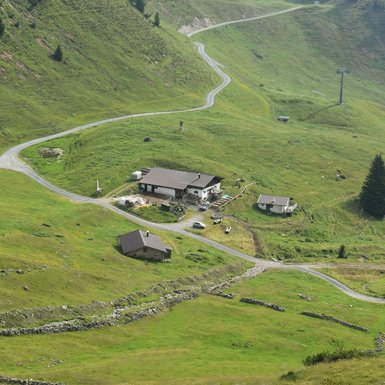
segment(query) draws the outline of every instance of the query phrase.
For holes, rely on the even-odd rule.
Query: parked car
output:
[[[199,210],[201,211],[205,211],[210,207],[210,203],[209,202],[205,202],[203,203],[199,206]]]
[[[221,223],[223,219],[221,218],[223,217],[218,217],[214,219],[213,224],[217,224]]]
[[[232,229],[229,225],[227,228],[226,226],[225,233],[228,234],[231,232]]]
[[[206,225],[203,223],[198,221],[194,221],[192,226],[193,228],[197,228],[202,229],[206,228]]]

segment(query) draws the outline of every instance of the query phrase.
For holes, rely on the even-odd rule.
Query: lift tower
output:
[[[338,74],[341,74],[341,81],[340,94],[339,105],[344,104],[344,74],[350,72],[348,68],[346,67],[340,67],[342,68],[338,68],[337,71]]]

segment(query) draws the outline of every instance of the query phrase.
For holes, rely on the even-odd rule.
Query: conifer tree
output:
[[[52,57],[53,57],[53,59],[59,62],[62,62],[63,60],[63,53],[62,49],[60,45],[59,44],[55,51]]]
[[[158,12],[156,12],[154,21],[154,25],[157,27],[160,27],[160,17]]]
[[[4,23],[0,17],[0,37],[3,36],[3,35],[5,31],[5,27]]]
[[[346,258],[345,249],[345,245],[341,245],[338,252],[338,258]]]
[[[372,162],[369,172],[363,185],[362,190],[360,194],[360,204],[363,209],[368,213],[377,218],[383,218],[385,215],[385,169],[384,162],[381,155],[378,153]]]
[[[144,13],[146,2],[145,4],[145,0],[135,0],[135,7],[142,13]]]

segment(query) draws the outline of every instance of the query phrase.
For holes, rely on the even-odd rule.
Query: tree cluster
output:
[[[146,4],[146,1],[144,0],[129,0],[129,3],[142,13],[144,13]]]
[[[362,190],[359,197],[360,201],[360,206],[368,213],[374,217],[381,219],[383,219],[385,215],[385,167],[384,162],[381,155],[378,153],[372,162],[369,172],[363,185]]]
[[[31,11],[43,0],[28,0],[30,4],[29,9],[28,7],[29,11]]]

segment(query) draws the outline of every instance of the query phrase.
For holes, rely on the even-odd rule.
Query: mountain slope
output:
[[[3,1],[0,11],[0,16],[5,25],[5,34],[0,40],[0,86],[2,97],[0,117],[0,149],[22,140],[101,118],[136,112],[178,108],[202,104],[205,92],[217,82],[216,76],[208,69],[187,39],[163,23],[161,28],[154,27],[151,19],[147,19],[125,0],[77,1],[42,0],[31,11],[29,1]],[[51,56],[60,43],[64,53],[64,62],[54,61]]]
[[[367,79],[361,76],[365,67],[370,67],[370,59],[363,59],[359,45],[345,47],[342,31],[348,29],[345,23],[337,23],[340,9],[351,10],[345,3],[339,3],[334,7],[316,7],[277,17],[220,28],[195,36],[194,39],[206,43],[209,54],[225,66],[234,81],[219,97],[217,106],[211,110],[186,114],[138,119],[109,125],[54,141],[49,145],[63,148],[65,152],[60,161],[43,159],[39,155],[39,146],[28,149],[24,154],[44,176],[65,188],[85,194],[93,194],[95,178],[100,178],[107,192],[125,183],[130,172],[143,167],[159,166],[207,172],[225,177],[224,185],[229,194],[235,193],[232,182],[240,176],[256,183],[249,193],[228,207],[228,213],[238,216],[252,224],[264,243],[266,254],[281,258],[332,256],[341,244],[349,245],[349,253],[354,256],[367,255],[382,259],[383,223],[369,220],[360,210],[355,200],[374,155],[383,149],[377,135],[384,135],[384,89],[378,84],[385,73],[385,68],[380,67],[382,72],[372,71]],[[278,219],[269,217],[255,210],[255,203],[259,193],[289,194],[297,200],[301,209],[293,218]],[[346,80],[346,105],[337,106],[340,79],[336,72],[337,67],[346,61],[350,54],[355,64]],[[367,33],[376,33],[370,24],[365,24],[365,13],[361,12],[359,18]],[[280,114],[290,115],[289,125],[280,124],[275,118]],[[340,184],[335,181],[336,170],[341,170],[348,178]],[[152,143],[143,143],[143,135],[150,135],[154,139]],[[185,131],[178,130],[178,120],[185,120]],[[125,144],[127,140],[132,142],[128,151]],[[358,228],[361,236],[354,236]]]

